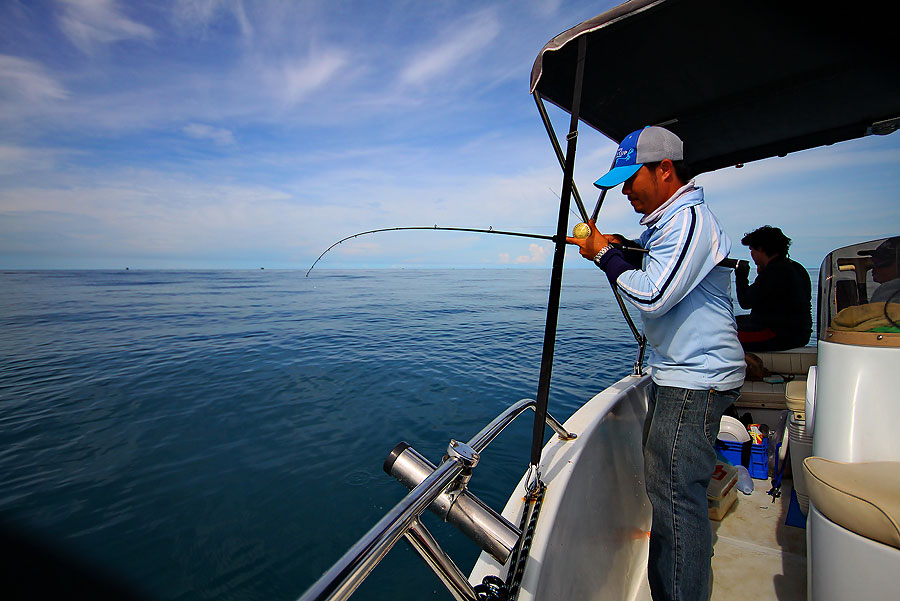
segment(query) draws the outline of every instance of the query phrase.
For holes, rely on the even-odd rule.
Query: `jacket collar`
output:
[[[702,188],[695,185],[695,181],[692,180],[680,188],[666,201],[650,214],[646,215],[640,220],[640,224],[648,227],[652,227],[656,225],[670,207],[676,204],[680,199],[689,200],[695,200],[683,198],[693,192],[699,192],[698,201],[691,204],[698,204],[703,202]]]

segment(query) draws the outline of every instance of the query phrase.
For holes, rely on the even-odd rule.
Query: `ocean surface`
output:
[[[466,442],[510,403],[536,395],[550,270],[439,270],[313,271],[307,279],[302,271],[0,271],[0,525],[7,578],[33,590],[48,590],[63,572],[73,583],[66,590],[89,583],[148,600],[294,600],[408,491],[382,471],[382,463],[397,442],[406,441],[437,464],[452,437]],[[631,369],[637,349],[601,274],[592,270],[569,270],[565,275],[549,411],[560,420]],[[528,412],[487,449],[470,485],[473,492],[499,511],[528,464],[532,413]],[[357,593],[359,599],[452,599],[406,543],[400,542]],[[474,544],[429,513],[424,521],[466,573],[479,553]]]
[[[307,279],[302,271],[0,271],[0,531],[5,582],[67,597],[80,586],[112,587],[109,597],[160,600],[295,600],[408,491],[382,471],[382,463],[396,443],[404,440],[437,464],[452,437],[465,442],[512,402],[536,396],[550,275],[547,270],[426,270],[314,271]],[[549,413],[564,421],[582,402],[631,371],[637,348],[601,272],[569,268],[564,277]],[[527,412],[485,451],[469,488],[498,511],[528,465],[533,413]],[[452,599],[405,542],[400,542],[357,592],[356,599]],[[424,522],[466,573],[479,553],[474,544],[428,512]]]

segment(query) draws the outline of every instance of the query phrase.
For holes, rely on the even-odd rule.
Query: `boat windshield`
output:
[[[900,346],[900,235],[848,246],[833,251],[825,257],[820,270],[819,283],[818,309],[819,339],[860,344],[872,344],[891,346]]]

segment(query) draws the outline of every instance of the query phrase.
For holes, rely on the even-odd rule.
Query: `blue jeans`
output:
[[[712,390],[694,390],[659,386],[652,382],[649,391],[648,412],[644,427],[644,451],[646,488],[652,507],[652,520],[649,552],[648,575],[652,598],[656,601],[705,601],[709,598],[710,564],[712,552],[711,529],[708,513],[707,490],[716,462],[715,443],[722,414],[739,397],[739,389],[721,392]]]

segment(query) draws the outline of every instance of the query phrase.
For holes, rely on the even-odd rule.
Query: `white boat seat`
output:
[[[810,366],[817,365],[817,348],[813,346],[808,346],[782,351],[754,352],[761,360],[764,367],[772,373],[790,377],[795,382],[801,381],[805,383]],[[741,389],[741,396],[736,404],[740,407],[783,409],[788,409],[785,396],[787,387],[785,382],[771,383],[760,381],[746,381]]]
[[[803,464],[809,497],[817,509],[832,522],[863,537],[900,549],[900,462],[888,462],[842,463],[815,456],[804,459]]]
[[[808,372],[810,366],[817,364],[817,348],[814,346],[805,346],[783,351],[755,352],[755,354],[760,357],[765,367],[774,373],[781,374],[792,374],[805,376]]]

